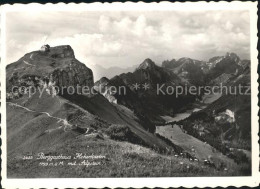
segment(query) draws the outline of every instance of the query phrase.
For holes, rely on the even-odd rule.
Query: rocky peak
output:
[[[224,58],[222,57],[224,56],[216,56],[211,58],[207,61],[210,62],[212,62],[210,63],[217,61]]]
[[[232,52],[230,54],[228,51],[224,57],[225,58],[229,58],[235,61],[235,63],[238,63],[240,60],[239,56],[236,54]]]
[[[169,60],[171,61],[167,60],[162,62],[162,67],[165,68],[171,69],[175,67],[176,67],[176,60],[175,59]]]
[[[100,80],[96,81],[94,85],[96,86],[103,85],[107,85],[109,83],[109,79],[106,77],[102,77]]]
[[[104,96],[107,100],[111,103],[117,104],[117,100],[114,95],[115,94],[113,90],[111,90],[111,87],[109,82],[110,80],[108,78],[104,77],[102,77],[99,81],[95,82],[94,87],[94,89]]]
[[[64,45],[60,46],[50,47],[48,54],[52,58],[52,65],[54,69],[54,71],[50,73],[49,74],[59,87],[67,87],[72,86],[76,87],[77,85],[82,87],[86,86],[91,87],[93,87],[94,83],[92,70],[90,69],[84,64],[78,61],[75,57],[74,52],[70,45]]]
[[[55,58],[75,58],[74,52],[70,45],[64,45],[60,46],[50,47],[49,53],[48,53],[50,57]]]
[[[64,67],[60,68],[57,68],[50,74],[58,86],[62,87],[67,87],[72,86],[76,87],[77,85],[81,87],[87,86],[90,88],[94,86],[93,74],[92,70],[87,67],[86,66],[86,65],[80,62],[75,59],[76,60],[71,61],[69,64]]]
[[[210,58],[208,62],[207,63],[208,67],[209,65],[209,69],[211,69],[215,67],[216,66],[220,66],[221,64],[222,68],[224,66],[228,66],[229,68],[231,64],[232,65],[236,66],[241,62],[239,56],[237,54],[230,52],[232,53],[227,52],[224,56],[217,56]]]
[[[92,70],[87,67],[87,66],[76,59],[74,53],[73,49],[68,45],[62,45],[64,46],[49,47],[47,51],[42,47],[40,51],[35,51],[27,54],[16,62],[9,64],[6,69],[7,73],[7,84],[10,88],[13,85],[24,85],[20,82],[22,78],[27,78],[27,76],[37,77],[40,80],[50,81],[59,87],[70,87],[68,86],[76,87],[78,86],[83,87],[87,86],[90,90],[93,87],[94,83]]]
[[[197,61],[187,57],[183,57],[178,60],[179,64],[195,64],[196,61],[197,63]]]
[[[156,66],[155,63],[150,59],[148,58],[144,60],[143,63],[141,63],[137,69],[139,70],[142,69],[152,69]]]
[[[105,83],[109,82],[109,79],[106,77],[102,77],[100,80],[101,83]]]

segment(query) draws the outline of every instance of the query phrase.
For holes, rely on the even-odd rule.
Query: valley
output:
[[[168,139],[177,145],[183,148],[185,152],[189,153],[199,161],[205,162],[209,161],[213,163],[215,167],[220,168],[222,165],[222,169],[228,169],[235,166],[236,164],[233,160],[228,157],[224,155],[206,142],[204,142],[190,135],[183,129],[183,125],[177,123],[183,120],[188,118],[191,114],[202,110],[207,107],[207,105],[215,101],[220,98],[220,94],[211,94],[209,95],[205,95],[202,97],[203,101],[199,103],[197,102],[193,104],[194,109],[189,109],[184,112],[175,114],[173,117],[167,116],[161,116],[165,121],[165,125],[160,126],[156,126],[156,133]],[[247,151],[245,149],[245,154],[250,158]]]

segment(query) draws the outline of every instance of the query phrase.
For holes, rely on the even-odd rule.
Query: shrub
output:
[[[238,168],[239,172],[240,173],[242,173],[240,174],[244,176],[248,176],[252,175],[251,164],[251,162],[247,162],[249,163],[243,163],[239,165],[239,170]]]
[[[125,141],[130,142],[134,144],[137,144],[142,146],[149,147],[149,144],[148,144],[133,132],[126,126],[125,125],[113,124],[111,126],[107,128],[105,132],[106,132],[109,137],[114,140]]]
[[[108,135],[109,135],[111,139],[123,141],[127,141],[131,138],[132,134],[131,130],[127,127],[128,126],[122,125],[113,124],[106,130]]]
[[[155,135],[162,140],[168,145],[172,147],[174,150],[174,152],[179,154],[179,153],[183,152],[183,149],[180,147],[174,144],[173,143],[172,141],[167,138],[163,136],[158,133],[155,134]]]
[[[148,160],[139,154],[135,152],[130,153],[132,152],[127,152],[121,156],[123,156],[123,157],[127,159],[131,159],[137,161],[137,160],[140,161],[144,161]]]
[[[249,160],[246,155],[246,153],[245,155],[242,151],[236,150],[234,150],[232,154],[233,154],[234,158],[233,158],[235,162],[239,164],[244,163],[248,163],[249,161]]]

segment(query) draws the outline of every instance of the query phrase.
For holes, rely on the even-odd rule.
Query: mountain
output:
[[[153,146],[153,141],[161,141],[148,132],[143,137],[143,132],[151,127],[151,125],[148,121],[141,120],[137,117],[130,119],[135,115],[129,111],[120,112],[122,106],[110,103],[101,95],[94,90],[94,86],[92,70],[88,68],[82,63],[75,58],[73,50],[70,46],[58,46],[56,47],[50,47],[50,50],[46,52],[38,51],[27,54],[16,62],[8,65],[6,68],[7,92],[7,98],[10,103],[17,103],[22,106],[38,112],[48,112],[49,108],[52,109],[51,105],[59,102],[65,101],[78,107],[79,109],[94,115],[98,116],[110,124],[122,124],[126,125],[138,135],[142,135],[141,140],[151,140],[150,142],[146,141],[146,145]],[[37,88],[36,94],[30,94],[28,90],[24,91],[12,90],[14,86],[17,87],[33,87]],[[87,94],[81,93],[82,91],[69,91],[72,87],[77,88],[79,85],[80,89],[87,88]],[[100,80],[100,84],[108,83],[108,79],[104,77]],[[70,120],[67,114],[63,119]],[[56,109],[56,113],[59,114],[59,109]],[[46,98],[41,97],[46,93]],[[163,145],[159,144],[158,145],[164,149]],[[28,103],[33,107],[27,107]],[[38,99],[41,103],[37,102]],[[126,114],[123,112],[129,112]]]
[[[148,58],[146,59],[141,63],[137,69],[138,70],[148,70],[146,69],[151,70],[155,70],[157,67],[153,61],[150,59]]]
[[[237,152],[233,149],[244,150],[248,150],[249,154],[251,150],[251,97],[250,66],[248,65],[237,75],[233,75],[225,82],[223,86],[227,87],[227,91],[224,91],[221,97],[209,105],[204,109],[200,111],[193,113],[191,116],[180,122],[183,126],[188,132],[190,134],[203,141],[205,141],[228,156],[234,158],[238,162],[244,161],[248,161],[241,155],[236,154]],[[241,92],[239,92],[239,86],[244,86],[241,88]],[[245,160],[241,160],[242,157]]]
[[[235,53],[226,53],[226,55],[224,56],[216,57],[209,59],[209,63],[208,61],[207,64],[209,68],[209,70],[206,75],[206,79],[209,81],[210,80],[216,79],[218,77],[222,74],[238,74],[242,71],[243,67],[241,66],[240,65],[241,60],[240,59]]]
[[[67,87],[71,86],[75,87],[78,85],[83,86],[87,86],[90,88],[94,85],[93,78],[93,74],[92,70],[88,68],[82,63],[75,59],[74,52],[72,48],[69,45],[65,46],[51,47],[49,52],[36,51],[27,54],[14,63],[8,65],[6,69],[7,87],[7,91],[11,91],[11,86],[25,86],[32,81],[38,85],[41,77],[45,81],[55,82],[56,86],[61,87]]]
[[[117,104],[117,100],[113,95],[113,91],[111,89],[112,86],[108,85],[109,83],[109,79],[105,77],[102,77],[99,81],[95,82],[94,87],[96,91],[97,91],[101,94],[111,103]]]
[[[249,66],[250,68],[250,60],[241,60],[238,64],[244,68],[248,67]]]
[[[224,73],[210,81],[205,81],[207,74],[203,72],[201,68],[207,63],[187,58],[181,58],[180,60],[166,63],[161,67],[157,66],[151,59],[145,59],[137,68],[134,72],[121,74],[111,79],[103,78],[94,84],[98,86],[116,86],[118,92],[120,87],[124,86],[127,92],[121,95],[117,92],[113,93],[110,89],[110,98],[116,99],[113,103],[119,104],[129,108],[143,121],[142,117],[149,121],[156,126],[165,123],[161,116],[166,115],[171,116],[178,115],[177,113],[192,107],[206,106],[206,108],[194,113],[186,119],[176,123],[183,128],[185,134],[188,133],[188,139],[191,135],[201,141],[206,142],[221,152],[238,162],[247,162],[248,158],[236,151],[231,153],[228,148],[238,146],[234,144],[243,144],[243,149],[250,150],[249,140],[250,130],[249,125],[251,125],[250,120],[250,96],[245,96],[223,95],[219,98],[210,104],[204,104],[198,101],[198,96],[194,95],[181,95],[177,98],[173,95],[160,95],[156,94],[156,87],[158,84],[168,86],[176,85],[177,86],[183,86],[187,84],[182,80],[185,78],[181,73],[187,70],[188,73],[196,73],[195,75],[190,74],[189,82],[193,76],[198,82],[196,75],[202,75],[201,81],[196,83],[201,87],[206,86],[206,82],[213,84],[214,81],[218,85],[221,83],[233,87],[241,84],[244,86],[250,85],[250,72],[248,67],[239,72],[230,74]],[[211,70],[222,66],[227,71],[230,67],[227,61],[237,60],[234,55],[221,58],[215,58],[215,61],[219,60]],[[162,129],[163,136],[168,136],[168,139],[184,148],[191,145],[190,143],[185,144],[176,138],[173,139],[169,137],[175,137],[179,134],[173,135]],[[149,84],[149,88],[144,90],[142,84]],[[165,127],[170,130],[174,126],[166,125]],[[235,66],[239,66],[239,62],[235,61]],[[189,83],[189,85],[195,85],[193,81],[193,84]],[[140,84],[140,86],[135,86],[135,84]],[[139,87],[138,91],[134,87]],[[233,119],[237,122],[229,121]],[[226,143],[230,147],[225,147]],[[203,149],[203,145],[201,145],[201,151]],[[223,66],[224,62],[228,65],[224,65]],[[216,119],[222,120],[221,122]],[[175,131],[181,132],[176,129]]]
[[[200,86],[204,86],[206,83],[211,85],[218,84],[224,82],[224,83],[234,75],[239,75],[243,69],[250,64],[250,60],[241,60],[239,56],[231,51],[231,53],[227,52],[224,56],[217,56],[210,58],[207,62],[196,60],[190,58],[184,57],[177,60],[173,59],[170,61],[167,60],[162,62],[162,67],[167,69],[178,75],[182,80],[184,82],[191,85]]]
[[[134,72],[130,72],[121,74],[112,78],[108,81],[105,82],[105,86],[115,86],[117,90],[114,94],[110,93],[110,97],[107,99],[116,99],[117,104],[123,105],[134,111],[138,116],[143,118],[146,120],[150,120],[153,124],[163,122],[161,115],[171,115],[177,112],[186,105],[195,100],[196,97],[191,95],[181,95],[177,97],[175,93],[170,95],[163,93],[167,90],[167,86],[172,87],[184,85],[179,77],[171,71],[167,69],[158,66],[150,59],[145,59],[137,68]],[[125,93],[119,93],[120,87],[125,89]],[[161,87],[163,92],[158,92],[158,88]],[[102,81],[98,81],[95,85],[99,85]]]
[[[214,57],[209,60],[210,62],[204,62],[185,57],[177,60],[165,61],[163,62],[161,67],[156,65],[151,59],[147,58],[133,72],[123,73],[108,80],[103,78],[99,81],[95,83],[96,88],[100,88],[103,90],[112,86],[115,86],[117,92],[113,93],[109,90],[102,91],[102,94],[111,102],[123,105],[135,111],[136,114],[146,117],[153,123],[159,123],[163,121],[161,117],[163,115],[173,115],[181,111],[197,99],[201,99],[201,95],[180,94],[177,99],[174,92],[166,95],[162,93],[157,94],[159,88],[162,86],[163,91],[179,86],[184,88],[186,86],[197,86],[214,85],[228,82],[231,78],[239,75],[243,67],[239,65],[241,59],[234,53],[228,53],[224,56]],[[122,94],[118,93],[120,86],[125,88],[126,93]],[[205,72],[204,68],[210,64],[215,65],[208,68],[208,72]],[[143,89],[145,84],[150,88]],[[246,60],[244,64],[246,65]]]
[[[112,104],[105,98],[96,92],[85,94],[71,93],[67,90],[63,91],[57,90],[63,88],[68,89],[80,85],[90,88],[94,86],[92,71],[76,59],[73,51],[70,46],[59,46],[57,47],[50,47],[49,51],[35,51],[27,54],[16,62],[10,64],[6,67],[7,97],[7,126],[8,166],[9,168],[8,175],[16,175],[17,169],[11,165],[18,160],[14,157],[29,154],[35,154],[42,152],[53,154],[58,148],[62,148],[66,151],[63,144],[72,143],[80,138],[92,138],[99,141],[105,140],[109,141],[107,130],[111,127],[116,128],[122,125],[129,129],[127,138],[120,139],[136,144],[155,149],[159,152],[164,152],[168,149],[181,149],[173,144],[169,144],[148,131],[151,127],[150,123],[144,119],[140,119],[133,111],[121,105],[116,104]],[[109,80],[106,78],[102,78],[102,83]],[[17,88],[24,88],[21,91],[12,89]],[[116,142],[109,143],[116,146]],[[37,89],[34,91],[30,91],[31,88]]]
[[[177,60],[173,59],[172,60],[168,61],[170,60],[166,60],[162,62],[162,67],[165,68],[169,69],[173,69],[178,66],[180,65],[175,61]]]
[[[182,80],[184,82],[188,84],[195,85],[202,85],[205,83],[204,79],[204,75],[203,71],[202,66],[204,62],[196,60],[189,58],[183,57],[176,61],[175,59],[174,59],[170,61],[163,61],[161,66],[169,70],[178,75]]]
[[[201,175],[239,175],[244,173],[239,166],[226,156],[216,157],[217,161],[207,162],[192,162],[205,157],[206,151],[202,157],[197,153],[193,154],[189,146],[194,140],[203,151],[203,142],[192,137],[179,128],[175,130],[187,139],[192,139],[183,145],[180,138],[170,139],[156,132],[156,126],[166,124],[161,116],[166,115],[173,116],[177,113],[184,111],[196,101],[198,95],[182,94],[176,97],[176,92],[172,92],[168,87],[186,86],[179,73],[165,67],[158,66],[150,59],[146,59],[132,72],[122,73],[111,78],[103,77],[94,83],[93,71],[84,64],[77,60],[71,47],[67,45],[54,47],[45,44],[40,50],[28,53],[15,62],[10,64],[6,67],[7,115],[7,178],[60,177],[102,177],[143,176],[184,176]],[[89,155],[101,155],[100,166],[93,166],[83,167],[78,164],[74,166],[47,166],[39,166],[39,160],[33,159],[25,162],[24,158],[41,155],[48,157],[64,155],[73,157],[77,153],[85,153]],[[237,133],[232,136],[234,125],[231,130],[226,129],[226,125],[221,125],[222,130],[226,131],[223,140],[231,140],[230,138],[246,139],[247,135],[245,126],[239,124]],[[227,82],[231,85],[236,85],[243,82],[248,83],[248,70],[244,69],[241,73]],[[240,104],[241,109],[232,108],[235,104],[229,106],[228,116],[233,116],[236,120],[240,120],[239,116],[243,116],[243,110],[248,111],[248,106]],[[180,60],[176,70],[192,70],[194,65],[201,64],[186,58]],[[215,108],[210,108],[205,113],[210,113],[214,109],[220,118],[225,121],[224,102],[210,105]],[[64,165],[72,164],[71,160],[63,160]],[[210,133],[217,136],[221,130]],[[203,123],[207,124],[207,119],[203,118]],[[56,161],[52,161],[49,165],[55,165]],[[183,164],[190,170],[183,169]],[[207,150],[211,150],[211,146],[207,146]],[[185,129],[190,123],[186,122]],[[157,93],[160,86],[161,93]],[[168,125],[170,130],[173,126]]]

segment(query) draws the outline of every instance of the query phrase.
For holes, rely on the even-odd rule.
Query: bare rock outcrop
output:
[[[49,54],[52,58],[75,58],[74,52],[72,48],[70,47],[72,46],[66,45],[64,45],[62,46],[51,47],[50,49]]]
[[[48,51],[36,51],[28,53],[18,60],[18,61],[8,65],[6,69],[7,73],[7,91],[10,91],[14,85],[19,87],[20,86],[28,86],[28,81],[33,82],[34,87],[38,85],[39,81],[46,82],[48,83],[50,81],[58,87],[74,87],[75,91],[78,86],[82,88],[87,87],[90,92],[94,85],[93,72],[87,66],[76,59],[74,53],[73,49],[68,45],[64,45],[62,46],[50,47]],[[38,80],[33,79],[38,77]]]
[[[72,60],[66,67],[60,68],[55,69],[51,75],[52,76],[52,80],[55,81],[57,86],[61,87],[65,87],[74,86],[74,87],[78,86],[82,87],[87,86],[91,89],[94,85],[93,77],[93,73],[91,69],[87,68],[84,64],[76,60]]]

